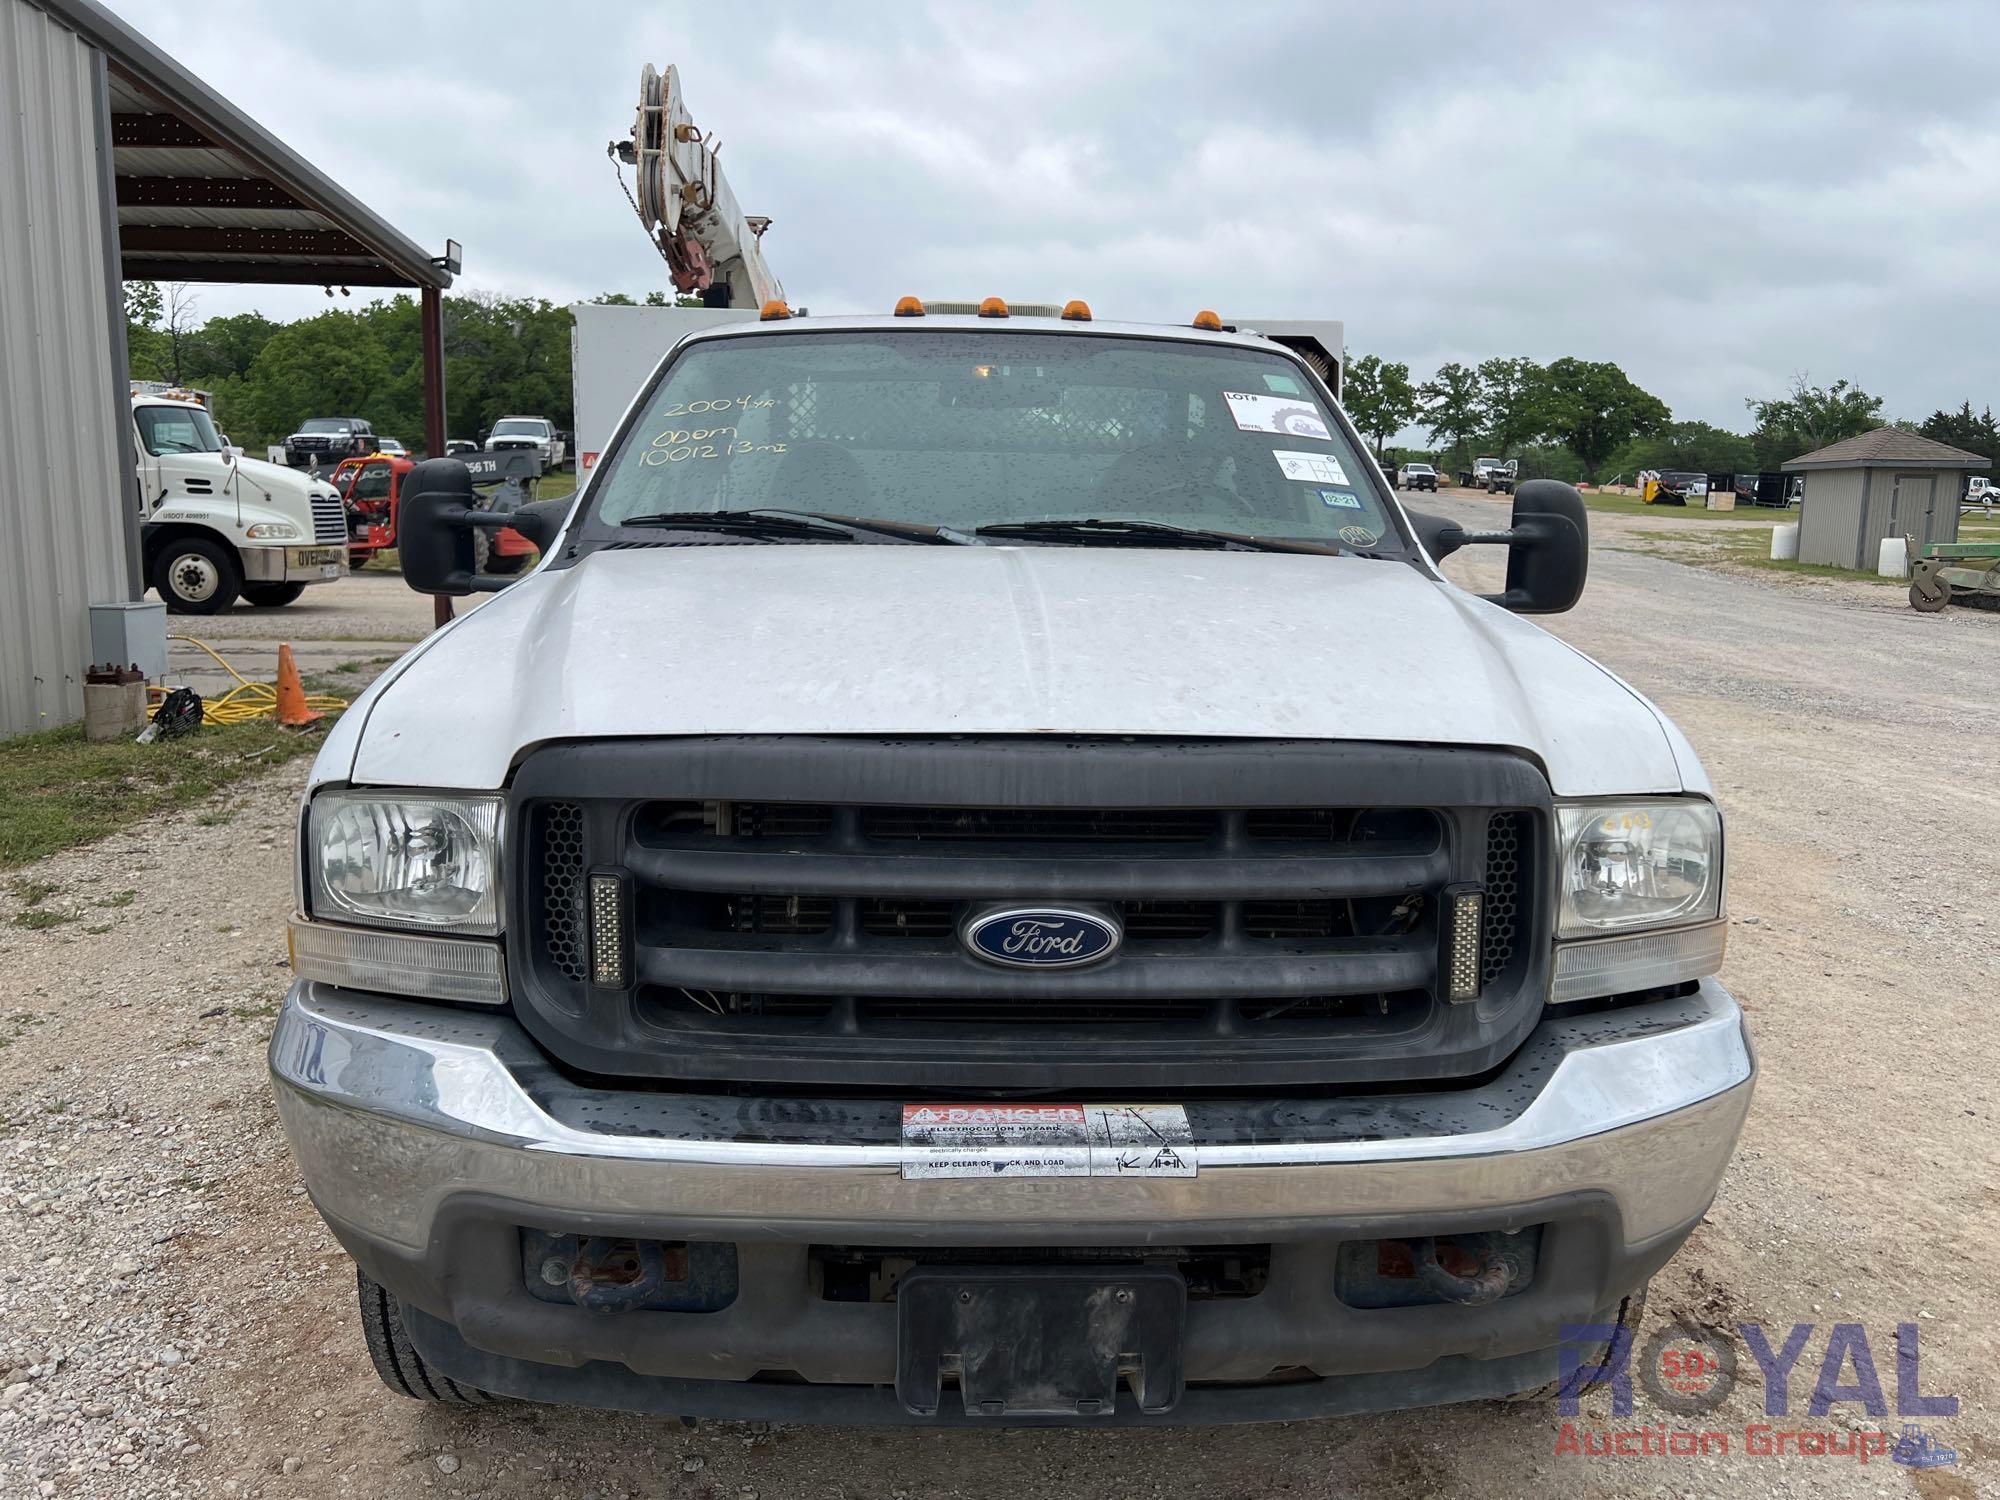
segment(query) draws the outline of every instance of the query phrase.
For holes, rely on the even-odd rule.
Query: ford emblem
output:
[[[979,908],[967,914],[959,926],[960,939],[969,952],[992,963],[1013,967],[1034,968],[1076,967],[1102,961],[1116,952],[1124,937],[1117,917],[1109,911],[1074,908],[1004,906]]]

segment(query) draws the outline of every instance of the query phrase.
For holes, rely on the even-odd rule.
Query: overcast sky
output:
[[[2000,6],[1644,5],[912,4],[668,4],[215,0],[187,6],[112,0],[113,7],[421,244],[464,243],[462,287],[563,300],[664,286],[664,268],[622,197],[603,148],[631,128],[641,64],[678,64],[696,124],[715,133],[744,209],[773,218],[765,254],[793,300],[821,313],[888,309],[899,294],[1089,301],[1100,316],[1181,321],[1195,310],[1344,319],[1350,351],[1406,361],[1420,381],[1444,361],[1514,354],[1615,360],[1683,417],[1747,428],[1744,396],[1777,393],[1795,372],[1858,381],[1898,417],[1999,400],[1994,265],[2000,257]],[[204,288],[202,315],[256,308],[283,318],[323,309],[318,289]]]

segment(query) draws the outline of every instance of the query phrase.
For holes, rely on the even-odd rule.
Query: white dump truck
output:
[[[258,607],[278,607],[294,602],[308,585],[336,580],[345,574],[347,530],[342,500],[331,484],[283,466],[248,458],[223,443],[200,392],[135,384],[131,398],[140,495],[145,576],[173,614],[214,614],[241,598]]]

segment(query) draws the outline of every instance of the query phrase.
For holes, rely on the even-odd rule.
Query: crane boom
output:
[[[743,214],[718,158],[719,144],[694,126],[682,94],[677,69],[669,65],[663,74],[647,63],[642,72],[639,105],[629,140],[611,142],[609,153],[637,170],[634,206],[643,225],[657,242],[678,292],[700,292],[706,305],[756,307],[783,297],[782,286],[762,259],[761,239],[771,220]]]

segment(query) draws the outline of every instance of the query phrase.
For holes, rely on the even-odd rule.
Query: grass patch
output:
[[[324,736],[287,731],[272,723],[256,722],[204,728],[186,738],[141,745],[125,740],[99,744],[85,742],[80,724],[0,741],[0,869],[20,866],[166,813],[204,803],[223,790],[274,765],[316,752]],[[132,895],[127,893],[104,904],[123,905]]]
[[[1775,560],[1770,557],[1771,535],[1770,529],[1737,527],[1706,531],[1691,536],[1687,531],[1641,531],[1628,536],[1623,550],[1641,552],[1696,566],[1731,564],[1769,571],[1881,585],[1902,589],[1908,587],[1907,580],[1881,577],[1873,573],[1827,565]]]
[[[101,899],[94,903],[97,907],[116,909],[128,906],[136,899],[138,892],[132,889],[127,889]]]
[[[1962,542],[1976,542],[1981,543],[2000,542],[2000,517],[1989,518],[1976,514],[1960,517],[1958,540]]]
[[[400,658],[389,656],[381,656],[364,660],[351,660],[340,664],[331,669],[334,674],[351,675],[374,669],[370,674],[371,678],[379,673],[379,669],[395,662]]]
[[[31,930],[43,930],[65,924],[76,919],[74,913],[43,907],[37,907],[18,912],[13,919],[14,925]]]
[[[60,890],[60,886],[54,882],[35,880],[22,880],[14,883],[12,888],[18,899],[27,907],[36,907],[49,896],[55,894]]]

